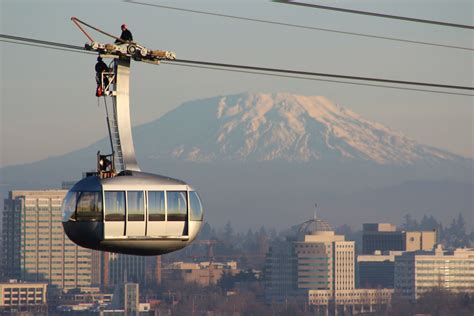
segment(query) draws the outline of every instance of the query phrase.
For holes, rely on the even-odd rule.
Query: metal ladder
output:
[[[115,167],[118,173],[119,172],[123,170],[124,170],[124,166],[122,150],[119,132],[117,122],[116,115],[115,104],[113,104],[113,114],[111,118],[109,119],[110,129],[110,136],[112,144],[112,148],[115,158]]]
[[[111,145],[112,153],[114,156],[114,168],[116,172],[124,171],[124,163],[119,131],[117,121],[116,103],[112,97],[112,110],[110,115],[106,99],[106,96],[104,96],[104,103],[106,114],[106,118],[109,135],[110,145]]]

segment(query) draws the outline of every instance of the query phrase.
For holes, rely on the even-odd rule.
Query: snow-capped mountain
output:
[[[135,130],[136,138],[143,140],[138,151],[145,154],[147,158],[174,158],[197,162],[224,161],[270,161],[279,160],[295,162],[303,162],[319,160],[352,161],[370,161],[379,164],[392,164],[401,165],[422,162],[435,162],[457,160],[462,158],[439,149],[422,145],[398,132],[388,128],[378,123],[367,120],[355,113],[320,96],[302,96],[285,93],[270,94],[262,93],[246,93],[235,95],[218,97],[186,103],[156,121]]]

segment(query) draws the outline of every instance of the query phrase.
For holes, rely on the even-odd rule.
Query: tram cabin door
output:
[[[147,202],[148,219],[146,237],[161,237],[170,238],[188,236],[188,203],[187,191],[169,191],[148,191],[147,194],[148,198]]]
[[[127,191],[127,207],[126,212],[127,216],[126,227],[126,233],[127,237],[144,237],[146,234],[145,209],[145,191]]]
[[[104,191],[104,238],[122,238],[126,236],[125,226],[126,220],[125,216],[126,212],[125,208],[126,198],[125,200],[126,192],[124,191]]]
[[[130,190],[126,191],[105,191],[104,194],[105,205],[104,228],[104,238],[143,237],[146,235],[145,206],[145,191],[141,190]]]

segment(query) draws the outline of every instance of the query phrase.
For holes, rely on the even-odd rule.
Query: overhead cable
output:
[[[160,8],[171,10],[180,11],[197,14],[207,15],[253,22],[283,26],[303,29],[310,30],[328,32],[346,35],[356,36],[401,42],[439,47],[472,51],[474,50],[474,48],[428,42],[404,39],[392,37],[375,35],[354,32],[337,30],[333,29],[316,27],[287,23],[283,22],[259,19],[251,18],[247,17],[224,14],[213,12],[194,10],[171,6],[149,3],[131,0],[123,0],[127,3]]]
[[[241,69],[262,71],[269,72],[283,73],[310,76],[329,77],[334,78],[354,80],[370,81],[379,82],[399,84],[410,85],[426,86],[430,87],[454,89],[469,90],[474,90],[474,87],[453,85],[440,84],[423,82],[398,80],[356,76],[325,73],[303,71],[287,69],[273,68],[252,66],[233,64],[209,62],[203,61],[189,60],[177,59],[176,62],[220,67]]]
[[[29,42],[34,43],[46,45],[55,46],[72,49],[85,50],[84,46],[79,46],[75,45],[53,42],[41,40],[30,38],[16,36],[4,34],[0,34],[0,37],[3,38],[12,40]]]
[[[273,2],[295,5],[320,9],[336,11],[348,13],[364,15],[373,16],[377,17],[401,20],[419,23],[422,23],[438,25],[450,27],[469,29],[474,29],[474,26],[440,21],[430,20],[408,17],[392,15],[373,12],[357,10],[341,8],[314,4],[289,0],[273,0]]]
[[[186,64],[182,64],[178,62],[170,62],[166,61],[160,63],[173,66],[181,66],[185,67],[206,69],[240,73],[260,75],[266,76],[286,78],[306,80],[326,82],[332,83],[352,85],[363,86],[392,89],[403,90],[441,94],[455,95],[464,96],[468,96],[473,97],[473,94],[451,92],[436,90],[421,89],[404,87],[363,83],[334,80],[313,78],[293,75],[287,75],[270,73],[262,72],[241,70],[225,68],[217,67],[206,66],[202,66]]]
[[[96,55],[95,53],[84,50],[73,49],[69,49],[52,46],[50,45],[34,44],[26,42],[22,42],[9,40],[0,39],[0,42],[22,45],[27,46],[37,47],[51,49],[61,51],[65,51],[75,53],[80,53],[92,55]]]
[[[358,85],[385,88],[428,92],[444,94],[467,96],[474,96],[470,94],[437,90],[413,89],[415,88],[370,84],[361,82],[357,83],[352,82],[331,80],[316,78],[311,78],[308,76],[323,76],[344,79],[371,81],[402,84],[419,85],[455,89],[474,90],[474,87],[468,87],[427,83],[418,82],[400,81],[386,79],[358,77],[342,75],[328,74],[271,68],[229,64],[217,63],[201,61],[185,60],[161,62],[168,64],[210,69],[270,76],[290,78],[306,80],[313,80],[331,82],[336,83]],[[15,37],[18,41],[4,40],[0,39],[0,41],[15,44],[34,46],[42,48],[57,49],[65,51],[82,53],[87,54],[95,54],[82,47],[60,43],[24,38],[19,43],[18,37],[8,35],[0,34],[0,38],[10,38]],[[70,47],[68,50],[63,47]],[[46,44],[36,44],[38,43],[48,43]]]

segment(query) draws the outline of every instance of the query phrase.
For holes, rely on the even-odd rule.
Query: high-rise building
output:
[[[8,198],[4,202],[2,244],[0,258],[4,273],[3,277],[32,282],[45,281],[63,289],[86,287],[91,287],[91,251],[76,245],[67,238],[63,231],[62,224],[61,204],[67,190],[40,190],[36,191],[11,191]]]
[[[376,251],[401,251],[432,250],[436,243],[437,237],[436,231],[397,231],[395,225],[387,223],[369,223],[363,224],[362,249],[362,254],[372,254]]]
[[[410,299],[418,299],[422,294],[437,288],[457,293],[474,293],[474,248],[469,248],[457,249],[453,251],[444,251],[440,244],[433,251],[423,251],[407,252],[395,257],[395,292]]]
[[[344,235],[336,235],[328,223],[322,220],[317,219],[305,222],[299,227],[298,238],[294,243],[297,260],[297,285],[298,289],[302,289],[331,290],[334,295],[337,291],[355,288],[355,241],[345,241]]]
[[[138,315],[139,313],[140,306],[139,297],[139,284],[137,283],[125,283],[124,286],[124,304],[123,304],[126,315]]]
[[[103,261],[104,267],[104,274],[107,274],[107,280],[102,283],[107,286],[113,286],[127,282],[132,282],[139,283],[145,287],[157,285],[161,284],[161,260],[160,256],[142,256],[130,255],[111,253],[107,253]]]
[[[377,251],[371,255],[357,255],[358,279],[358,287],[369,288],[394,288],[394,276],[395,256],[400,255],[403,251],[391,251],[385,252]]]
[[[114,253],[109,253],[108,264],[109,281],[108,285],[113,286],[127,282],[132,282],[144,284],[146,283],[147,268],[146,261],[147,257],[143,256],[131,255],[120,254]]]
[[[280,302],[286,301],[295,295],[297,286],[297,259],[292,239],[286,239],[288,240],[274,242],[269,248],[265,261],[264,277],[265,289],[265,300],[269,303],[273,301]]]
[[[362,311],[365,307],[369,309],[376,306],[387,305],[390,301],[393,290],[389,289],[355,289],[355,241],[346,241],[344,235],[336,235],[328,223],[319,219],[312,219],[298,226],[296,233],[285,240],[272,245],[267,255],[265,270],[265,297],[267,302],[277,301],[282,302],[292,298],[301,299],[314,306],[323,313],[334,310]]]

